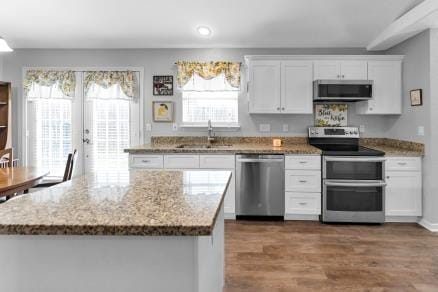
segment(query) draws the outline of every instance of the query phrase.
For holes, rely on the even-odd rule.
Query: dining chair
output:
[[[13,153],[13,149],[11,148],[6,149],[0,150],[0,168],[14,167]]]
[[[44,183],[39,184],[33,187],[33,188],[37,188],[50,187],[61,183],[67,181],[71,180],[74,169],[75,162],[77,155],[77,150],[75,149],[74,148],[73,152],[68,154],[66,165],[64,173],[63,178],[61,181],[57,181]]]

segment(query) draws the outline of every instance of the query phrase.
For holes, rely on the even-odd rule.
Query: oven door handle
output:
[[[372,157],[353,157],[355,158],[347,157],[324,157],[325,161],[334,162],[385,162],[387,158],[381,157],[376,158]]]
[[[383,187],[387,185],[385,182],[366,183],[350,182],[352,183],[344,182],[325,182],[323,183],[327,186],[338,186],[357,187]]]

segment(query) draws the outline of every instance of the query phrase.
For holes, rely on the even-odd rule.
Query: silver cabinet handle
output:
[[[298,204],[303,206],[308,204],[305,202],[298,202],[300,203]]]
[[[406,162],[398,162],[398,166],[399,165],[403,166],[407,164]]]
[[[149,163],[151,161],[149,160],[142,160],[143,163]]]
[[[307,161],[299,161],[300,164],[307,164]]]
[[[280,109],[285,110],[285,108],[283,107]]]
[[[337,78],[340,78],[340,75],[337,75]]]
[[[350,182],[352,183],[344,182],[325,182],[323,183],[327,186],[337,186],[356,187],[383,187],[387,185],[385,182],[372,182],[368,183]]]
[[[342,78],[345,78],[345,75],[342,75]]]
[[[308,181],[306,180],[299,180],[300,183],[306,183]]]
[[[280,107],[277,107],[277,110],[280,110]]]

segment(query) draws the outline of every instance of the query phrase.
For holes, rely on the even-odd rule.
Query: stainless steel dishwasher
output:
[[[279,217],[283,218],[285,209],[284,172],[284,155],[275,155],[243,154],[236,157],[236,219],[254,216],[266,216]]]

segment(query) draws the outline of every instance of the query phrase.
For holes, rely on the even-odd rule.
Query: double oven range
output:
[[[309,143],[322,150],[322,222],[329,222],[383,223],[385,219],[385,163],[384,152],[364,147],[359,145],[359,129],[355,127],[310,127],[308,131]]]

